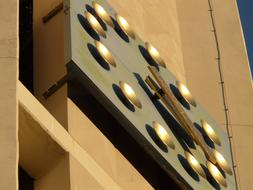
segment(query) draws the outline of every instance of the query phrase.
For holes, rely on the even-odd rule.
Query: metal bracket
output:
[[[58,90],[65,84],[68,82],[69,78],[69,74],[67,74],[64,76],[53,85],[45,92],[44,91],[43,96],[46,100],[47,99],[52,95]]]
[[[64,6],[63,2],[62,2],[59,4],[46,15],[42,18],[43,23],[46,23],[56,15],[62,10],[63,10]]]

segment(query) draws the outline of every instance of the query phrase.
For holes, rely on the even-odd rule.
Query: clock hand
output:
[[[150,76],[148,76],[145,81],[147,82],[147,83],[155,93],[162,101],[165,105],[172,113],[179,122],[184,129],[188,132],[193,139],[202,149],[206,156],[208,160],[214,164],[216,164],[216,160],[214,155],[213,153],[205,142],[202,136],[201,136],[188,116],[177,100],[171,92],[166,83],[156,68],[152,66],[148,66],[149,69],[152,74],[157,82],[158,82],[159,86],[157,85],[155,81],[154,82]]]

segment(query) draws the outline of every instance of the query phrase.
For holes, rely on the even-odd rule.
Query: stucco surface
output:
[[[45,137],[45,133],[47,134],[44,142],[40,140],[34,144],[47,149],[48,147],[48,151],[53,148],[55,143],[59,146],[66,152],[70,155],[70,160],[68,155],[64,156],[59,159],[59,154],[50,155],[49,155],[42,159],[46,158],[45,162],[49,162],[51,159],[55,160],[55,158],[59,160],[54,163],[50,170],[37,181],[37,187],[46,188],[56,187],[54,183],[53,185],[54,177],[57,183],[61,180],[65,180],[65,185],[67,189],[71,183],[71,187],[79,186],[79,189],[83,189],[85,187],[79,185],[78,180],[74,180],[76,175],[75,170],[75,165],[81,166],[79,173],[77,177],[84,174],[95,181],[96,181],[97,187],[100,185],[104,189],[113,189],[117,190],[121,189],[118,185],[100,166],[79,144],[63,127],[37,100],[19,81],[18,86],[18,98],[22,113],[26,119],[20,124],[23,125],[29,124],[29,126],[22,126],[23,129],[29,127],[33,132],[37,131],[35,136],[30,134],[29,137],[35,138],[37,134],[37,138],[40,139]],[[29,167],[35,171],[39,169],[35,166],[37,161],[33,161]],[[23,159],[26,155],[27,159],[31,159],[31,152],[26,154],[22,154]],[[79,163],[72,162],[73,158]],[[49,147],[45,146],[46,145],[52,144]],[[83,178],[84,182],[86,181],[86,178]],[[31,131],[26,131],[31,134]],[[29,161],[25,160],[26,164]],[[34,168],[31,168],[33,164]],[[70,176],[68,175],[70,170]],[[57,175],[62,176],[58,177]]]
[[[17,165],[18,161],[17,119],[17,105],[16,84],[18,76],[18,2],[15,0],[11,0],[7,2],[5,1],[0,1],[0,23],[1,27],[0,32],[0,86],[1,90],[0,97],[1,102],[0,105],[0,149],[2,150],[0,158],[0,169],[1,173],[0,178],[0,189],[5,189],[16,190],[18,187],[17,171],[18,171]]]
[[[99,130],[81,111],[71,100],[68,100],[69,120],[69,133],[73,136],[83,149],[87,151],[96,161],[113,179],[116,182],[124,189],[153,189],[149,184],[141,175],[112,144]],[[76,174],[77,176],[78,170],[81,172],[82,168],[75,168]],[[85,138],[83,137],[85,133]]]
[[[252,135],[253,137],[253,92],[251,76],[242,31],[236,1],[225,1],[226,5],[225,7],[220,1],[214,1],[214,5],[216,18],[216,22],[222,53],[223,70],[226,87],[226,91],[229,113],[229,123],[232,134],[235,151],[235,156],[238,174],[239,176],[239,187],[243,190],[248,190],[252,189],[252,179],[251,174],[253,166],[251,160],[253,153],[251,146],[253,143]]]
[[[42,1],[38,0],[34,0],[33,8],[34,14],[33,22],[34,48],[34,93],[37,98],[54,116],[66,129],[67,127],[67,90],[66,86],[60,89],[52,96],[49,99],[45,100],[43,96],[42,97],[43,93],[65,75],[66,71],[64,61],[64,29],[63,12],[61,12],[55,16],[55,17],[45,24],[42,22],[42,18],[46,15],[62,1],[58,0],[44,0]]]

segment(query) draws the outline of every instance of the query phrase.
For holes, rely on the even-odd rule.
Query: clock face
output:
[[[226,134],[194,98],[187,86],[180,82],[168,69],[158,50],[151,43],[143,41],[135,32],[128,21],[111,7],[106,1],[74,0],[66,0],[65,2],[70,8],[65,20],[66,32],[66,56],[68,71],[96,98],[133,138],[150,154],[156,156],[151,156],[165,171],[169,176],[173,176],[181,182],[182,187],[197,189],[211,189],[215,188],[226,189],[235,189],[235,183],[231,165],[230,150]],[[152,71],[153,68],[164,82],[162,86]],[[154,82],[153,86],[146,80],[147,76]]]

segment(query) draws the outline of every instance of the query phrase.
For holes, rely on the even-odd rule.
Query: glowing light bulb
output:
[[[209,135],[213,135],[215,133],[211,126],[208,124],[206,124],[206,131]]]
[[[217,153],[217,160],[221,163],[225,163],[226,162],[224,158],[221,154],[217,152],[216,155]]]
[[[116,19],[118,24],[122,30],[126,35],[131,37],[131,38],[135,39],[135,36],[134,32],[126,20],[127,19],[125,19],[121,16],[116,14]]]
[[[87,20],[92,28],[97,34],[101,36],[106,37],[105,31],[104,30],[100,24],[94,16],[90,13],[86,11],[85,10],[85,15]]]
[[[195,165],[195,167],[198,163],[198,162],[195,157],[191,156],[193,157],[190,157],[190,162],[193,164],[191,165]]]
[[[126,98],[134,105],[139,108],[142,108],[142,105],[135,92],[132,87],[128,84],[124,82],[120,81],[119,84],[122,91]]]
[[[105,15],[106,13],[103,7],[99,5],[97,8],[98,11],[100,15]]]
[[[163,127],[160,126],[158,130],[158,135],[162,138],[160,139],[165,140],[167,132],[166,131]]]
[[[114,27],[113,21],[112,20],[109,15],[102,6],[97,3],[98,2],[93,1],[92,4],[94,9],[97,14],[105,24],[107,24],[112,27]]]
[[[151,47],[150,51],[152,55],[153,54],[154,56],[158,56],[159,54],[156,48],[152,47]]]
[[[190,104],[195,107],[196,107],[196,103],[189,90],[184,84],[179,81],[176,81],[176,85],[183,98]]]
[[[123,18],[121,16],[120,20],[121,24],[125,27],[129,26],[128,25],[128,22]]]
[[[186,86],[184,85],[182,85],[181,88],[183,94],[185,95],[189,95],[190,93]]]
[[[188,162],[194,171],[198,174],[204,178],[206,178],[206,175],[203,169],[198,161],[192,154],[187,151],[185,151],[185,156]]]
[[[232,170],[227,161],[221,153],[214,149],[214,151],[213,149],[214,155],[216,159],[219,166],[226,172],[231,175],[233,174],[232,171]]]
[[[128,84],[125,84],[125,90],[128,95],[131,96],[131,97],[135,95],[134,91],[133,90]]]
[[[164,128],[163,126],[158,123],[154,121],[152,124],[153,127],[157,135],[165,145],[173,149],[175,149],[175,146],[170,136]]]
[[[101,52],[105,55],[107,55],[109,51],[108,50],[104,45],[100,44]]]
[[[98,22],[94,16],[92,15],[91,14],[90,20],[92,25],[97,25],[98,23]]]
[[[209,125],[206,121],[202,120],[201,119],[201,123],[202,127],[209,138],[215,143],[219,145],[221,145],[220,139],[219,138],[213,129],[211,125]]]
[[[161,66],[165,68],[166,68],[166,64],[165,63],[161,57],[158,51],[154,46],[147,42],[145,44],[146,50],[147,50],[149,54],[156,63]]]
[[[220,172],[216,166],[212,165],[210,168],[211,171],[214,176],[214,177],[218,177],[220,174]]]
[[[208,169],[210,173],[216,181],[220,184],[225,187],[227,187],[227,183],[226,183],[225,179],[219,170],[215,165],[208,161],[206,163]]]
[[[111,65],[115,67],[116,67],[116,63],[114,59],[109,51],[106,47],[106,46],[101,43],[102,42],[96,41],[95,40],[95,44],[97,49],[99,53],[106,62]]]

